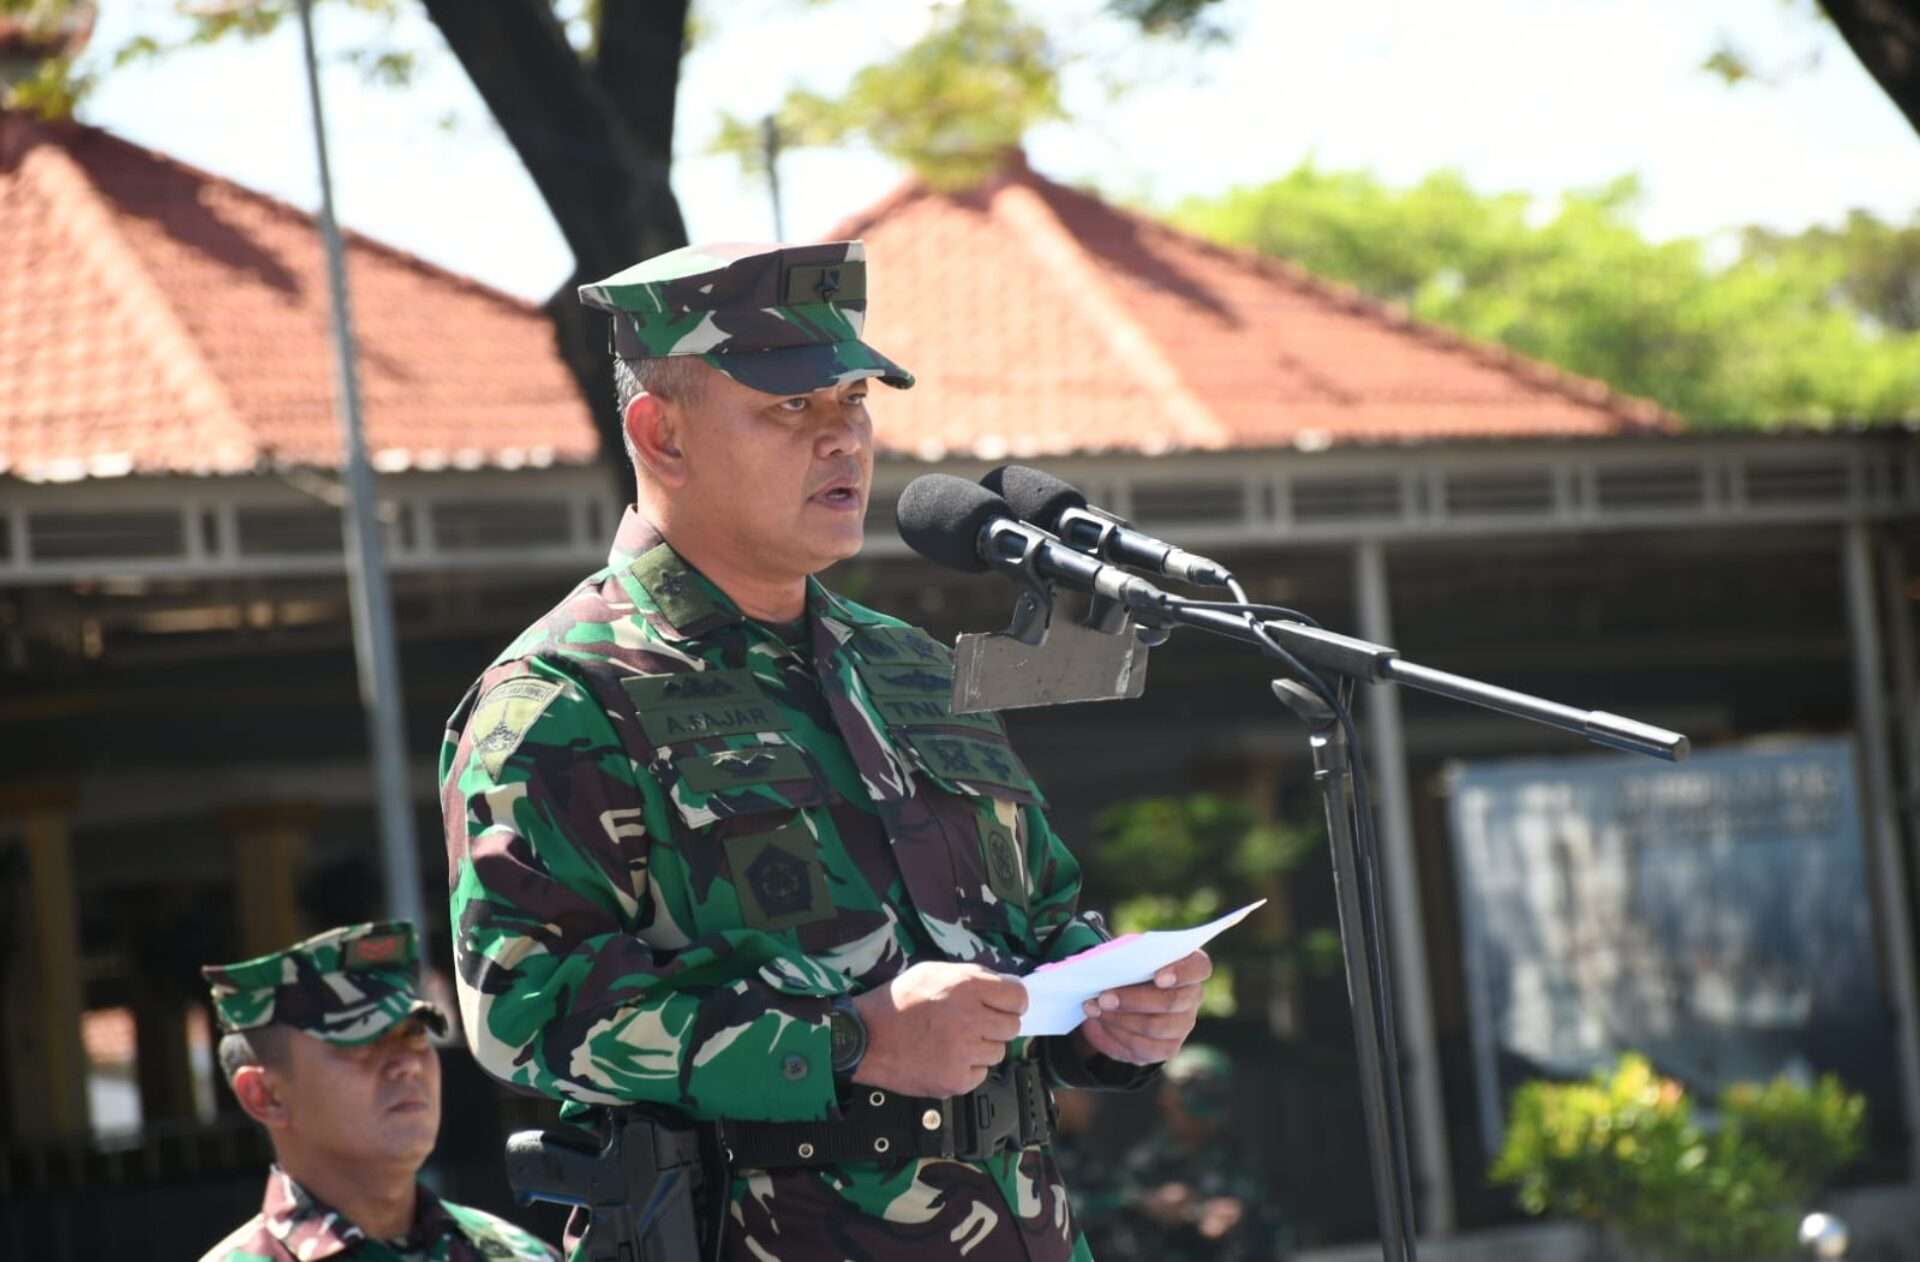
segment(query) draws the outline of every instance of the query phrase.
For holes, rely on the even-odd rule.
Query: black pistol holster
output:
[[[629,1109],[606,1110],[593,1129],[566,1127],[514,1133],[506,1143],[508,1182],[522,1202],[542,1200],[586,1209],[589,1216],[579,1255],[591,1262],[690,1262],[717,1252],[721,1220],[713,1220],[704,1253],[697,1205],[700,1200],[716,1201],[724,1210],[725,1181],[709,1172],[706,1162],[719,1156],[711,1127],[673,1126]]]

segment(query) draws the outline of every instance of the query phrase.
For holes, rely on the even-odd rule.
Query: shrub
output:
[[[1613,1070],[1579,1083],[1530,1082],[1515,1093],[1506,1139],[1490,1175],[1497,1182],[1516,1185],[1519,1202],[1529,1213],[1571,1215],[1611,1231],[1640,1249],[1674,1259],[1748,1259],[1791,1251],[1798,1219],[1822,1185],[1861,1152],[1865,1100],[1829,1076],[1810,1088],[1782,1078],[1764,1085],[1739,1083],[1722,1094],[1718,1128],[1703,1128],[1680,1084],[1657,1075],[1643,1057],[1629,1054]]]

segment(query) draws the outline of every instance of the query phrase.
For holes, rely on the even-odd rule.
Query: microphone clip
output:
[[[1003,522],[988,528],[988,546],[1005,559],[1009,567],[1004,573],[1019,585],[1019,590],[1010,623],[1003,635],[1035,648],[1044,646],[1050,626],[1056,594],[1054,585],[1039,573],[1036,560],[1042,541],[1024,532],[1006,528]]]
[[[1137,624],[1120,601],[1094,594],[1082,621],[1054,620],[1057,587],[1039,573],[1035,561],[1044,540],[1007,523],[988,527],[987,545],[1005,562],[1002,572],[1019,584],[1015,607],[1005,632],[961,635],[955,642],[952,708],[956,714],[1136,697],[1144,692],[1149,646],[1165,637]]]

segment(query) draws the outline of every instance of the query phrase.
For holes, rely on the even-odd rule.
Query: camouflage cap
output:
[[[1232,1063],[1223,1052],[1209,1045],[1194,1043],[1185,1046],[1163,1066],[1163,1079],[1179,1091],[1182,1106],[1188,1113],[1200,1118],[1220,1118],[1226,1115],[1233,1102]]]
[[[694,354],[748,387],[772,394],[798,394],[872,376],[900,389],[913,385],[912,374],[861,340],[867,299],[864,244],[858,240],[809,245],[723,244],[689,246],[648,259],[601,281],[578,287],[583,304],[613,314],[610,350],[629,360]]]
[[[405,1018],[418,1016],[438,1035],[447,1031],[446,1014],[420,996],[416,982],[417,949],[413,924],[398,921],[350,925],[315,935],[275,953],[236,963],[204,966],[201,974],[209,984],[215,1009],[224,1032],[238,1032],[273,1024],[288,1026],[337,1045],[357,1045],[373,1041]]]

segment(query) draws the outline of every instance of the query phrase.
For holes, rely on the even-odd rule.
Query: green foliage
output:
[[[71,58],[61,56],[41,61],[30,75],[0,86],[0,108],[15,109],[47,119],[70,118],[78,103],[94,84],[92,76],[77,72]]]
[[[92,7],[69,0],[0,0],[0,16],[9,20],[15,57],[0,72],[0,109],[14,109],[52,119],[69,117],[80,99],[93,87],[93,76],[76,68],[75,57],[92,27]],[[38,62],[29,61],[27,56],[39,56]]]
[[[791,91],[775,117],[784,146],[838,145],[857,138],[910,167],[936,187],[964,187],[984,180],[1033,123],[1065,117],[1058,98],[1059,57],[1042,27],[1021,17],[1009,0],[963,0],[942,10],[928,32],[896,57],[858,70],[845,93],[833,99],[801,89]],[[738,155],[749,170],[759,169],[763,147],[760,124],[725,114],[713,150]]]
[[[1793,1198],[1804,1203],[1829,1182],[1835,1174],[1862,1155],[1865,1120],[1865,1097],[1847,1091],[1837,1078],[1826,1075],[1810,1088],[1780,1078],[1766,1084],[1746,1083],[1733,1085],[1721,1098],[1725,1129],[1781,1168],[1790,1184]]]
[[[1886,329],[1909,333],[1920,331],[1920,212],[1916,212],[1905,225],[1887,224],[1869,212],[1855,210],[1839,229],[1817,226],[1796,234],[1778,234],[1756,228],[1745,233],[1745,251],[1749,257],[1837,272],[1836,296],[1859,310]]]
[[[1122,933],[1190,927],[1269,890],[1272,880],[1296,865],[1317,846],[1318,832],[1312,828],[1263,821],[1247,803],[1203,792],[1186,796],[1138,798],[1108,806],[1094,820],[1095,843],[1087,859],[1090,900],[1111,903],[1115,928]],[[1244,934],[1220,940],[1213,974],[1203,994],[1203,1013],[1214,1016],[1233,1015],[1235,956],[1257,947],[1257,940]],[[1288,949],[1264,951],[1271,960],[1300,955],[1317,965],[1326,959],[1325,942],[1311,935]],[[1338,938],[1333,934],[1332,960],[1339,961]]]
[[[1578,1084],[1527,1083],[1513,1097],[1505,1143],[1490,1173],[1495,1182],[1516,1185],[1519,1202],[1529,1213],[1570,1215],[1613,1229],[1632,1244],[1677,1259],[1744,1259],[1779,1255],[1791,1248],[1798,1218],[1815,1192],[1860,1152],[1865,1100],[1828,1077],[1811,1089],[1785,1080],[1731,1088],[1720,1100],[1723,1124],[1711,1133],[1698,1123],[1681,1086],[1657,1075],[1642,1056],[1627,1055],[1614,1070]]]
[[[1218,0],[1110,0],[1109,7],[1113,12],[1135,22],[1148,34],[1198,38],[1208,41],[1216,41],[1224,37],[1224,32],[1205,21],[1207,13]]]
[[[1920,235],[1865,221],[1834,239],[1749,237],[1748,248],[1732,266],[1715,268],[1698,240],[1648,241],[1630,221],[1640,188],[1632,176],[1566,195],[1547,216],[1523,193],[1477,193],[1458,174],[1440,172],[1407,189],[1390,189],[1363,172],[1323,171],[1308,161],[1271,184],[1184,203],[1172,215],[1179,224],[1213,238],[1295,261],[1309,271],[1406,306],[1414,316],[1601,380],[1626,393],[1653,399],[1700,427],[1920,419],[1920,337],[1861,300],[1885,287],[1896,297],[1920,294],[1910,256],[1886,251],[1920,249]],[[1863,257],[1887,261],[1883,280],[1860,279]]]
[[[1168,890],[1214,891],[1214,906],[1219,906],[1218,881],[1228,877],[1241,887],[1292,868],[1317,844],[1317,834],[1303,827],[1261,821],[1248,803],[1207,793],[1182,796],[1131,799],[1105,808],[1094,821],[1097,844],[1089,863],[1092,877],[1102,888],[1124,895],[1159,895]]]

